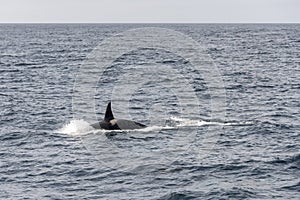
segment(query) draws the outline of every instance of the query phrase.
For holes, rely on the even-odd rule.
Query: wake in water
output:
[[[250,122],[233,122],[235,121],[227,122],[210,121],[195,119],[190,119],[184,118],[172,117],[169,119],[173,122],[175,122],[177,127],[189,127],[206,126],[240,126],[251,125],[255,123],[248,121]]]
[[[87,122],[82,119],[74,119],[70,121],[70,122],[66,124],[60,129],[56,131],[58,133],[65,134],[73,136],[81,136],[89,134],[108,133],[115,132],[113,133],[120,132],[147,132],[163,130],[174,129],[185,127],[189,127],[212,126],[244,126],[251,125],[254,123],[252,122],[220,122],[208,121],[196,119],[191,119],[175,117],[170,117],[170,119],[166,120],[167,124],[168,125],[162,126],[150,126],[142,129],[128,130],[113,130],[95,129]]]

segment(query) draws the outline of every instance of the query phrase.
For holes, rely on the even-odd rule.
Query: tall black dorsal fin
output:
[[[111,108],[111,102],[109,102],[107,106],[105,114],[104,121],[108,121],[108,122],[113,119],[114,119],[114,118]]]

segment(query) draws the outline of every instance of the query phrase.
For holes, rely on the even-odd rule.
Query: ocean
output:
[[[0,159],[0,199],[199,199],[299,199],[300,189],[300,24],[0,24]],[[145,124],[148,128],[137,130],[96,130],[88,125],[102,119],[109,100],[115,117],[132,120]]]

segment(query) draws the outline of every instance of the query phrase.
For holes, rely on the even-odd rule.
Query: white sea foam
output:
[[[223,125],[222,123],[216,122],[206,121],[199,119],[193,119],[183,118],[175,117],[171,117],[170,119],[175,122],[177,127],[193,126],[197,126],[214,125]]]
[[[254,123],[252,122],[246,122],[248,121],[240,122],[225,122],[207,121],[199,119],[192,119],[184,118],[174,117],[169,118],[174,122],[175,122],[176,126],[179,127],[197,126],[242,126],[251,125]]]
[[[57,130],[58,133],[66,134],[70,135],[75,136],[85,135],[93,132],[94,128],[89,125],[89,123],[81,119],[73,119],[68,123],[64,125],[61,129]]]

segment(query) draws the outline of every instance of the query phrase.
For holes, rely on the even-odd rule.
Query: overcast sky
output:
[[[300,23],[300,0],[0,0],[0,23],[23,22],[45,22],[50,23],[61,22],[84,23],[82,22],[93,23],[105,23],[118,22],[125,23],[138,22],[142,23],[149,22],[170,22],[174,23],[178,22],[203,23],[232,23],[236,22],[245,23],[262,23],[269,22],[274,23],[279,22]]]

